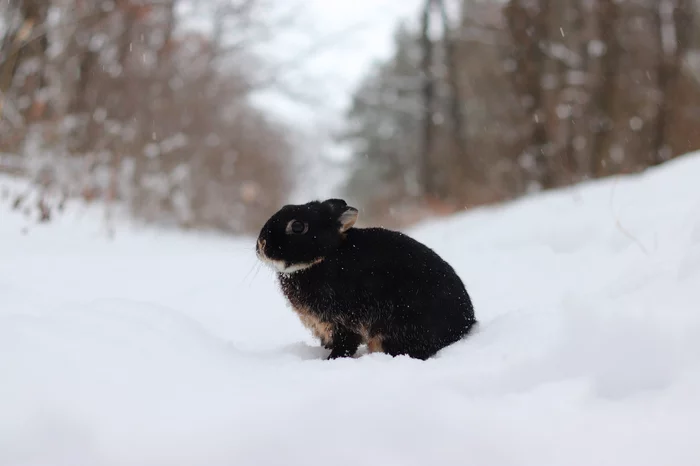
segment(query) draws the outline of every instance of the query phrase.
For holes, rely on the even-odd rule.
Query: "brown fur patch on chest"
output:
[[[322,321],[307,308],[303,306],[292,306],[293,310],[297,313],[303,325],[312,332],[315,337],[320,339],[323,345],[328,345],[332,340],[332,330],[333,328],[331,324]]]
[[[361,336],[363,343],[367,344],[368,353],[383,352],[383,348],[382,344],[383,336],[376,334],[372,334],[369,326],[363,325],[359,325],[356,330]]]
[[[379,334],[371,337],[367,339],[367,348],[369,353],[379,353],[383,352],[382,338]]]

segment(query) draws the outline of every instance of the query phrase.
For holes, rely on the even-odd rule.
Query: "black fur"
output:
[[[403,354],[420,359],[427,359],[443,348],[461,339],[476,322],[472,303],[463,283],[451,266],[428,247],[402,233],[380,228],[351,228],[358,212],[340,199],[285,206],[267,221],[260,233],[256,250],[262,260],[282,261],[285,267],[307,265],[303,269],[289,273],[277,272],[283,293],[292,305],[332,328],[331,339],[324,345],[332,351],[328,359],[353,356],[361,343],[378,338],[383,352],[394,356]],[[294,220],[303,222],[308,229],[302,234],[292,233],[289,226]]]

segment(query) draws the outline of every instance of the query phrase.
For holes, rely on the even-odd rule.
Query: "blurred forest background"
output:
[[[336,138],[351,151],[341,167],[346,177],[338,193],[363,210],[363,221],[398,227],[428,216],[448,214],[470,207],[513,199],[531,192],[570,185],[593,178],[640,171],[700,147],[700,2],[695,0],[424,0],[413,22],[396,26],[394,56],[374,66],[354,93],[345,128]],[[254,44],[278,27],[262,20],[268,0],[202,0],[212,26],[209,35],[181,29],[176,11],[182,0],[0,0],[0,170],[29,176],[47,192],[60,192],[61,199],[122,201],[136,219],[188,228],[204,228],[236,233],[256,232],[265,218],[287,200],[299,182],[308,183],[291,128],[270,117],[249,100],[254,91],[276,84],[275,76],[252,51]],[[55,208],[38,201],[44,220],[49,220]],[[4,193],[20,209],[24,199]]]

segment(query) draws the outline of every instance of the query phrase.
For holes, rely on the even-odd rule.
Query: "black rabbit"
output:
[[[443,348],[461,339],[476,322],[472,302],[462,282],[453,269],[430,248],[402,233],[381,228],[353,228],[359,211],[340,199],[330,199],[323,202],[315,201],[300,205],[286,205],[271,217],[262,228],[257,241],[256,252],[260,260],[276,268],[282,291],[303,322],[331,353],[329,359],[353,356],[360,344],[366,343],[370,352],[383,352],[393,356],[404,355],[425,360]]]

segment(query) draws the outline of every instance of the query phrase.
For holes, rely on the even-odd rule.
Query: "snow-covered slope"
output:
[[[699,465],[700,456],[700,154],[679,159],[642,176],[601,182],[535,197],[500,208],[483,209],[411,231],[454,264],[472,294],[481,324],[478,332],[426,362],[375,354],[330,362],[285,305],[268,270],[257,265],[251,241],[119,229],[115,241],[105,240],[92,214],[70,213],[53,224],[21,232],[25,220],[3,204],[0,213],[0,466],[281,465],[330,464],[443,465]]]

